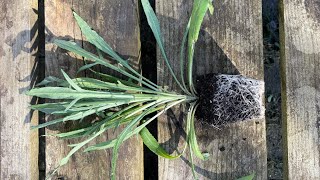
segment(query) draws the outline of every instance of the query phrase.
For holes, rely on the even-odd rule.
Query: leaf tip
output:
[[[74,8],[71,8],[72,12],[74,17],[78,17],[79,16],[76,12]]]
[[[208,5],[209,12],[212,16],[213,15],[214,9],[214,7],[212,3],[212,0],[209,0]]]

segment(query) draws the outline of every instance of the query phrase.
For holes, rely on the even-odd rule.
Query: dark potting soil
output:
[[[248,78],[238,75],[228,75],[210,74],[199,76],[196,80],[196,89],[198,93],[199,101],[199,105],[196,114],[197,119],[204,123],[214,126],[226,125],[233,122],[247,120],[254,118],[260,117],[262,115],[264,108],[262,104],[262,95],[263,83],[260,81]]]
[[[217,90],[217,80],[216,75],[218,74],[206,74],[208,75],[198,76],[196,79],[196,90],[198,93],[199,101],[199,105],[195,115],[198,120],[205,123],[218,125],[222,125],[222,122],[215,122],[215,121],[218,117],[212,113],[212,109],[214,108],[214,105],[212,101]]]

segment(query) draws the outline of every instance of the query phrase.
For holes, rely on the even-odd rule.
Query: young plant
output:
[[[47,77],[38,85],[43,87],[37,87],[27,92],[27,95],[54,100],[59,100],[58,102],[33,105],[30,108],[52,115],[57,115],[58,118],[32,127],[32,129],[43,128],[57,123],[61,123],[69,121],[79,121],[91,115],[95,114],[99,116],[99,120],[90,124],[86,127],[53,135],[61,139],[82,138],[86,139],[79,143],[69,145],[72,149],[53,172],[53,174],[62,166],[66,164],[72,155],[91,141],[109,129],[116,128],[120,125],[126,125],[120,134],[116,138],[84,148],[84,152],[113,148],[111,175],[111,179],[115,179],[115,172],[119,148],[124,141],[137,134],[140,135],[145,145],[153,152],[159,156],[170,159],[174,159],[180,157],[186,148],[190,148],[190,159],[194,177],[197,179],[193,162],[194,155],[203,160],[207,159],[209,154],[201,152],[197,142],[194,123],[196,110],[199,104],[199,98],[193,80],[192,69],[195,44],[198,38],[201,24],[208,9],[213,13],[213,7],[210,0],[195,0],[191,16],[185,31],[181,48],[180,69],[180,81],[173,71],[170,64],[165,51],[160,30],[159,22],[152,8],[147,0],[141,0],[142,6],[154,35],[165,62],[171,74],[183,93],[172,92],[167,90],[145,78],[141,74],[131,67],[127,60],[122,59],[80,16],[73,12],[75,18],[86,40],[96,47],[97,51],[97,55],[87,51],[72,41],[55,40],[55,44],[64,49],[83,57],[86,63],[79,71],[89,70],[96,74],[100,79],[85,77],[71,78],[61,69],[64,79],[60,79],[55,77]],[[167,153],[159,144],[146,127],[151,122],[167,110],[174,106],[184,103],[187,104],[189,108],[186,121],[186,143],[181,154],[174,156]],[[91,68],[98,65],[102,66],[120,73],[127,78],[120,78],[95,71]],[[187,86],[184,76],[184,60],[185,54],[184,50],[187,43],[188,52],[187,57]],[[106,53],[117,65],[112,64],[103,57]]]

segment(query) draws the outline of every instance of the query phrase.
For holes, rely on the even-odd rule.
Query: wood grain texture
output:
[[[71,53],[67,53],[52,44],[54,38],[74,40],[88,50],[92,49],[85,40],[72,16],[71,7],[98,32],[115,50],[126,58],[130,57],[135,64],[139,64],[138,59],[140,47],[138,16],[138,4],[136,0],[128,2],[126,1],[104,0],[78,1],[48,0],[45,5],[46,25],[47,34],[46,39],[46,75],[52,75],[61,77],[60,69],[64,69],[68,74],[74,77],[78,68],[83,64],[81,57],[78,57]],[[108,150],[83,154],[79,152],[72,157],[67,165],[61,168],[55,178],[63,177],[65,179],[108,179],[111,166],[111,157],[112,151]],[[117,170],[117,179],[143,179],[143,147],[140,139],[133,137],[122,145],[120,151]],[[46,160],[47,172],[51,171],[68,152],[71,149],[66,146],[75,141],[60,141],[56,139],[48,138],[46,142]],[[122,128],[119,128],[115,134],[111,131],[106,133],[98,138],[95,142],[99,142],[114,138]],[[68,128],[71,124],[67,124],[57,127],[52,127],[47,130],[47,134]],[[86,71],[83,75],[88,75]]]
[[[319,13],[320,3],[316,0],[283,0],[280,2],[281,12],[280,16],[281,24],[280,36],[281,38],[281,73],[282,79],[283,131],[285,156],[284,161],[285,179],[308,179],[313,180],[320,179],[320,129],[320,78],[319,74],[320,66],[320,11]]]
[[[37,31],[37,13],[31,9],[37,10],[37,1],[21,0],[17,0],[13,2],[8,0],[0,1],[0,62],[0,152],[0,179],[6,180],[7,179],[21,180],[28,179],[38,179],[38,132],[30,130],[30,124],[37,124],[37,114],[32,112],[28,109],[28,105],[32,99],[22,93],[26,91],[32,86],[36,78],[36,72],[33,70],[37,69],[36,57],[37,47],[36,43]]]
[[[206,15],[200,34],[199,40],[195,52],[195,61],[194,72],[198,75],[213,73],[240,74],[257,79],[263,80],[262,8],[260,0],[230,0],[228,1],[214,1],[215,11],[213,15]],[[235,123],[219,130],[203,125],[197,125],[197,135],[201,149],[211,154],[210,160],[206,161],[195,160],[196,170],[200,179],[215,179],[219,180],[224,179],[232,180],[254,172],[256,173],[256,179],[263,180],[267,179],[267,162],[265,121],[263,118],[248,121]],[[156,9],[160,22],[167,53],[176,72],[179,72],[179,52],[184,30],[191,13],[193,0],[158,0],[156,3]],[[179,128],[175,126],[181,127],[183,122],[181,112],[174,117],[170,112],[158,119],[158,138],[169,151],[172,152],[185,141],[185,133]],[[188,156],[184,156],[177,160],[166,160],[159,157],[159,179],[192,179],[192,173],[189,164]],[[173,90],[178,90],[175,84],[165,65],[158,49],[158,83],[162,85],[172,87]]]

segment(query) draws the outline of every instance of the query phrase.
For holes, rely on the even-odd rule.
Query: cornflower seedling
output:
[[[97,55],[87,51],[73,41],[55,40],[55,44],[64,49],[83,57],[86,63],[79,71],[89,70],[96,74],[100,79],[85,77],[70,78],[62,69],[64,79],[48,76],[37,86],[44,86],[35,88],[27,92],[27,95],[60,101],[49,103],[32,105],[31,108],[51,115],[55,115],[59,118],[31,127],[34,129],[43,128],[53,124],[71,121],[78,121],[95,114],[101,117],[86,127],[53,135],[61,139],[86,138],[82,142],[69,145],[72,149],[53,172],[54,173],[62,166],[66,164],[71,156],[81,148],[85,147],[84,152],[113,148],[111,179],[116,179],[115,172],[119,148],[122,143],[138,133],[147,147],[153,152],[159,156],[170,159],[179,158],[184,152],[189,147],[191,162],[194,155],[203,160],[207,160],[210,154],[201,152],[197,142],[194,125],[196,109],[206,107],[211,111],[207,115],[213,117],[213,120],[202,119],[204,122],[217,126],[236,121],[262,116],[262,82],[240,76],[224,75],[212,75],[204,77],[207,86],[203,88],[196,88],[193,81],[192,69],[193,65],[195,44],[198,38],[201,25],[205,15],[208,10],[213,14],[213,7],[210,0],[194,0],[193,10],[185,31],[181,47],[180,70],[180,77],[176,76],[171,66],[165,51],[161,34],[159,22],[148,0],[141,0],[142,6],[164,60],[173,78],[183,93],[171,92],[145,78],[138,72],[125,60],[118,55],[80,16],[73,12],[75,18],[86,40],[96,47]],[[188,109],[186,121],[186,142],[181,153],[174,156],[167,153],[159,144],[146,127],[152,121],[172,107],[183,103],[188,105]],[[120,125],[126,126],[116,138],[90,146],[86,146],[91,141],[109,129],[116,128]],[[92,68],[99,65],[122,74],[124,78],[120,78],[107,74],[96,72]],[[185,49],[188,49],[187,60],[187,84],[184,75]],[[114,65],[104,58],[103,53],[109,56],[119,65]],[[228,106],[225,101],[229,101],[236,112],[223,109]],[[191,165],[195,180],[197,178],[194,165],[192,162]],[[209,89],[209,97],[201,96],[207,93],[202,89]],[[245,107],[246,113],[242,112]]]

